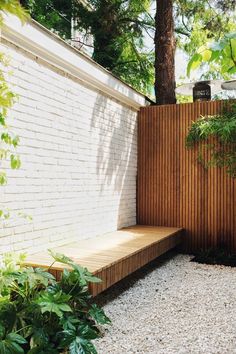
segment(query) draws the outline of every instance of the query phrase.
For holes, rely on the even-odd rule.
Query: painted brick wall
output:
[[[40,60],[12,44],[3,41],[2,46],[11,57],[11,67],[13,74],[9,79],[14,85],[13,89],[20,97],[10,114],[10,122],[21,139],[19,150],[22,162],[22,169],[14,171],[8,170],[8,185],[0,188],[1,200],[11,211],[13,218],[0,225],[0,254],[11,250],[31,253],[58,245],[112,231],[136,223],[137,121],[137,114],[134,110],[118,101],[86,86],[81,82]],[[19,210],[32,216],[33,222],[14,216]]]

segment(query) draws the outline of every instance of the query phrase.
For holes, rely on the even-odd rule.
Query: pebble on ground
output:
[[[112,325],[106,327],[103,337],[94,343],[99,354],[230,354],[236,353],[236,268],[221,266],[199,264],[194,262],[190,262],[192,256],[172,254],[172,257],[154,263],[132,275],[105,292],[98,297],[98,301],[112,321]]]

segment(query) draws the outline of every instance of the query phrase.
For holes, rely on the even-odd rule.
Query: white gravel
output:
[[[206,265],[190,262],[191,256],[172,254],[171,258],[157,262],[119,283],[98,298],[98,302],[104,309],[112,321],[112,325],[106,328],[103,338],[99,339],[95,344],[99,354],[190,354],[231,354],[236,353],[236,268]]]

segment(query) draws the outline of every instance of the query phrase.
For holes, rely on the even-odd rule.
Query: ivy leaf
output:
[[[19,169],[21,165],[21,162],[19,156],[18,156],[11,154],[10,158],[11,162],[11,168],[14,169]]]
[[[96,304],[93,304],[90,309],[88,313],[97,323],[102,325],[106,324],[110,324],[111,322],[111,321],[105,314],[103,310],[104,309],[99,308]]]
[[[0,160],[6,159],[8,155],[9,151],[9,150],[4,149],[0,149]]]
[[[18,138],[20,137],[16,136],[12,139],[12,145],[15,147],[17,147],[19,144],[20,139]]]
[[[7,182],[6,173],[4,171],[0,171],[0,185],[5,185]]]
[[[1,126],[6,127],[6,123],[5,118],[1,112],[0,114],[0,125],[3,125]]]

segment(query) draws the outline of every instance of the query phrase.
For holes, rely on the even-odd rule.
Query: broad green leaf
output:
[[[77,331],[80,337],[85,339],[88,340],[93,340],[99,337],[98,331],[97,328],[93,327],[93,328],[90,326],[86,324],[83,324],[78,327]]]
[[[110,324],[111,322],[111,320],[106,316],[104,311],[95,304],[93,304],[90,309],[89,311],[89,315],[99,324],[103,324],[102,325],[106,324]]]
[[[45,329],[40,327],[41,328],[33,327],[32,328],[31,341],[33,342],[34,346],[36,345],[40,347],[46,347],[49,341],[49,337],[47,332],[46,331],[46,327]]]
[[[189,78],[191,70],[193,70],[199,67],[202,61],[202,55],[198,53],[196,53],[191,59],[188,64],[187,69],[187,74]]]
[[[71,297],[68,295],[61,292],[63,291],[60,291],[56,293],[55,294],[47,292],[42,292],[42,293],[37,301],[37,303],[41,308],[41,312],[43,313],[47,312],[51,313],[55,313],[60,319],[62,317],[64,312],[72,312],[72,310],[68,303]]]
[[[217,51],[212,51],[211,57],[209,61],[210,62],[217,60],[220,56],[220,51],[216,50]]]
[[[67,330],[71,331],[69,330],[75,331],[77,326],[79,325],[80,321],[78,318],[72,316],[72,315],[70,316],[63,316],[60,321],[63,327],[64,331],[69,331]]]
[[[210,60],[212,55],[212,51],[208,49],[207,49],[201,53],[202,57],[203,62],[204,61],[208,61]]]
[[[234,74],[236,73],[236,66],[233,66],[228,69],[228,73],[233,75]]]
[[[18,156],[11,154],[10,158],[11,160],[11,168],[14,169],[19,169],[21,165],[21,162],[19,156]]]
[[[79,337],[76,337],[74,341],[70,344],[69,349],[69,354],[97,354],[97,352],[94,346],[91,342],[86,340]]]
[[[69,264],[73,263],[73,260],[72,259],[62,254],[58,253],[55,252],[50,249],[48,251],[50,255],[54,258],[54,260],[61,263],[71,265]]]
[[[26,268],[19,279],[19,282],[23,284],[26,283],[28,283],[30,289],[32,289],[38,286],[38,285],[42,285],[45,287],[47,287],[49,283],[50,282],[55,280],[55,278],[51,274],[40,268],[36,268],[28,267],[30,268]]]
[[[26,343],[26,341],[23,337],[18,334],[14,333],[10,333],[6,335],[5,339],[1,340],[0,345],[0,353],[3,354],[24,354],[24,350],[22,346],[22,345]]]
[[[6,337],[6,338],[19,344],[25,344],[26,342],[26,340],[20,335],[16,333],[13,332],[9,334]]]
[[[5,185],[7,183],[7,179],[6,174],[4,171],[0,171],[0,185]]]

